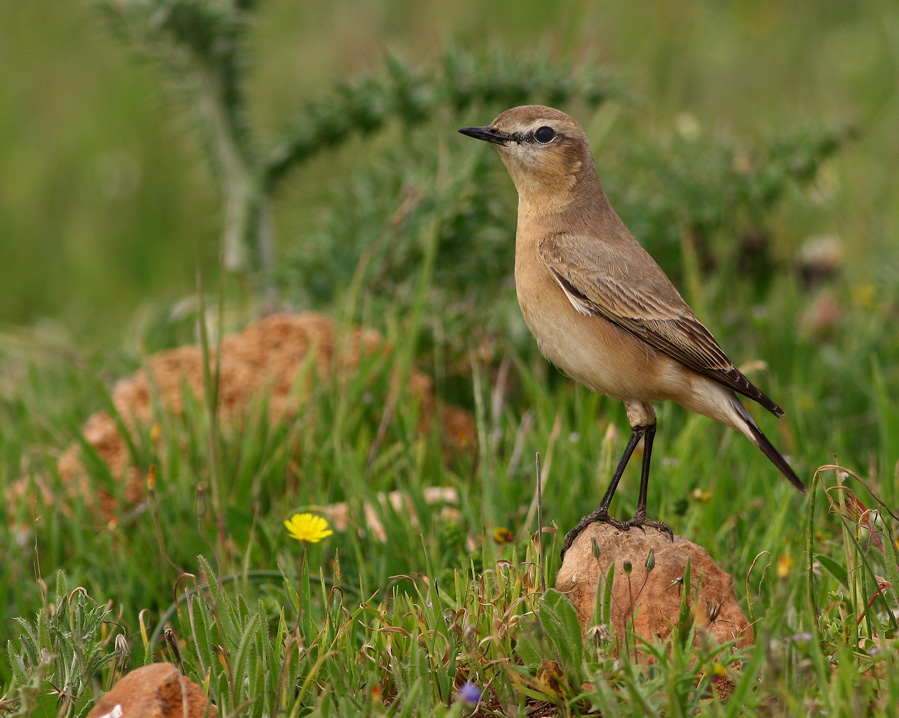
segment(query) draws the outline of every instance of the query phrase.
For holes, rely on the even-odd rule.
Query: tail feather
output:
[[[746,429],[745,434],[795,487],[803,494],[807,493],[806,487],[786,460],[776,449],[762,432],[740,403],[736,401],[740,415],[744,420]]]

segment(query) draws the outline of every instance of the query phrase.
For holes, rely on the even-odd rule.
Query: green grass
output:
[[[11,438],[3,441],[4,456],[24,467],[22,475],[49,481],[54,499],[8,506],[2,576],[7,595],[2,622],[9,629],[8,660],[0,669],[8,703],[29,715],[80,714],[126,669],[154,660],[174,661],[210,692],[224,715],[347,715],[469,715],[474,708],[457,698],[458,687],[469,680],[483,690],[481,711],[522,716],[536,701],[555,706],[560,713],[750,715],[855,710],[888,715],[899,695],[893,644],[899,607],[892,589],[878,591],[878,577],[896,579],[896,520],[885,513],[859,516],[851,497],[878,509],[858,480],[826,470],[816,476],[810,499],[803,501],[749,443],[699,417],[663,408],[650,506],[675,529],[704,546],[734,578],[739,599],[754,618],[757,644],[745,650],[692,643],[689,630],[667,648],[646,646],[658,659],[651,669],[622,655],[616,661],[607,642],[581,638],[552,592],[541,598],[533,522],[523,523],[534,492],[534,452],[544,454],[545,524],[564,530],[597,500],[605,477],[625,438],[620,407],[566,382],[548,382],[540,360],[513,363],[504,393],[496,393],[496,375],[482,358],[475,361],[470,385],[482,436],[478,458],[462,453],[446,463],[440,434],[418,434],[415,402],[400,397],[373,463],[369,458],[394,373],[409,365],[401,352],[389,361],[373,356],[346,380],[325,381],[296,420],[270,424],[262,401],[239,432],[211,428],[203,401],[188,402],[184,417],[158,416],[162,433],[154,440],[142,434],[134,444],[135,465],[155,468],[155,488],[145,503],[109,524],[98,518],[83,495],[70,495],[54,473],[53,434],[40,418],[45,405],[61,436],[79,433],[61,406],[83,396],[83,374],[34,364],[20,386],[21,403],[3,405],[6,413],[18,412],[17,432],[41,439],[16,457]],[[292,511],[345,500],[350,502],[353,527],[303,551],[280,526]],[[796,466],[806,467],[835,439],[793,426]],[[423,500],[426,486],[453,486],[461,495],[457,519],[445,520]],[[417,320],[396,320],[392,341],[413,338],[438,317],[422,313]],[[412,514],[378,504],[375,493],[398,488],[408,493]],[[362,502],[374,504],[387,533],[382,543],[360,519]],[[626,515],[635,500],[637,475],[629,471],[614,511]],[[548,533],[545,563],[549,586],[558,566],[559,533]],[[217,481],[226,535],[220,540],[209,488]],[[734,697],[722,701],[711,681],[718,671],[733,681]],[[495,545],[491,533],[502,525],[518,536],[510,546]],[[877,409],[887,426],[898,420],[899,410],[882,402]],[[115,491],[117,483],[97,469],[93,480]],[[695,487],[712,492],[708,502],[692,499]],[[606,422],[619,422],[618,435],[604,438]],[[890,481],[867,481],[885,495]],[[533,656],[554,660],[559,668],[547,668]],[[814,467],[799,470],[810,480]]]
[[[132,463],[156,482],[146,501],[109,520],[93,510],[95,488],[120,496],[121,482],[89,457],[91,490],[72,492],[57,475],[56,460],[93,411],[109,408],[111,383],[139,366],[145,352],[194,340],[196,318],[213,316],[217,224],[214,185],[152,71],[128,58],[87,9],[47,12],[38,1],[5,9],[0,29],[0,155],[0,260],[8,280],[0,345],[0,490],[20,479],[49,489],[35,501],[6,499],[0,524],[0,710],[30,716],[83,715],[123,671],[158,659],[176,662],[217,701],[221,715],[523,715],[538,702],[563,715],[896,715],[899,700],[897,562],[899,340],[895,328],[899,189],[893,176],[897,124],[895,7],[886,0],[870,4],[730,5],[662,3],[636,15],[628,3],[519,4],[514,25],[497,9],[438,3],[398,3],[365,10],[360,20],[288,3],[263,3],[251,34],[250,118],[264,143],[329,82],[370,71],[388,44],[425,75],[449,39],[464,51],[490,40],[520,53],[542,43],[554,57],[576,57],[628,77],[631,101],[567,107],[585,121],[611,201],[669,271],[734,361],[766,360],[750,377],[788,410],[782,421],[752,411],[812,489],[803,500],[743,437],[674,406],[660,406],[649,511],[707,550],[734,579],[738,600],[755,623],[756,645],[742,650],[696,643],[686,625],[648,666],[614,654],[601,631],[581,639],[559,594],[542,592],[534,540],[535,453],[543,456],[545,573],[551,589],[563,533],[596,504],[627,436],[623,407],[573,384],[538,357],[508,286],[515,195],[497,158],[453,138],[456,127],[487,122],[501,109],[483,101],[461,112],[444,109],[413,129],[396,125],[303,163],[272,204],[279,232],[281,302],[303,297],[336,316],[379,328],[398,352],[364,359],[353,374],[321,383],[296,418],[272,423],[261,396],[239,429],[216,426],[207,398],[188,401],[182,417],[157,411],[158,436],[143,426],[131,446]],[[392,380],[415,366],[434,376],[439,397],[472,410],[480,434],[477,452],[447,455],[439,431],[420,434],[418,403]],[[281,522],[292,513],[342,501],[350,503],[351,528],[305,548],[288,537]],[[799,247],[811,234],[838,234],[847,255],[834,276],[808,289],[795,265]],[[225,284],[223,326],[236,326],[255,312],[252,285]],[[457,513],[448,519],[423,499],[431,485],[457,489]],[[826,156],[808,146],[849,122],[861,132]],[[612,513],[629,516],[636,500],[638,475],[629,468]],[[406,492],[412,509],[395,511],[376,497],[392,489]],[[362,519],[364,503],[375,507],[387,534],[383,542]],[[768,256],[747,260],[745,236],[758,229]],[[464,703],[457,691],[468,680],[483,692],[480,706]],[[836,318],[812,321],[824,299],[836,308]],[[733,688],[721,699],[711,679],[725,673]],[[315,72],[296,61],[297,46],[322,65]],[[196,256],[206,288],[194,299]],[[510,529],[513,543],[496,544],[493,531]],[[333,268],[349,252],[352,266]]]

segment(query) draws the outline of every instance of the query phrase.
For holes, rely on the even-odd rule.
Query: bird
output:
[[[591,523],[603,522],[625,531],[633,527],[654,527],[674,537],[667,524],[647,517],[647,493],[653,444],[657,423],[654,403],[670,399],[693,412],[715,419],[745,435],[802,494],[807,493],[803,482],[754,421],[737,395],[753,400],[779,418],[785,412],[734,365],[661,268],[632,234],[612,207],[600,183],[586,134],[580,124],[562,111],[541,105],[524,105],[502,112],[490,125],[461,128],[459,133],[493,144],[510,175],[519,195],[514,267],[515,288],[522,315],[543,356],[565,374],[597,393],[623,401],[632,433],[597,509],[582,518],[567,534],[562,546],[562,557],[579,534]],[[641,439],[643,443],[642,469],[636,511],[629,520],[615,520],[608,510],[625,468]]]

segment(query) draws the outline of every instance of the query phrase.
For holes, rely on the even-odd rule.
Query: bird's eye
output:
[[[543,126],[534,131],[534,138],[539,142],[543,144],[551,142],[556,136],[555,130],[548,126]]]

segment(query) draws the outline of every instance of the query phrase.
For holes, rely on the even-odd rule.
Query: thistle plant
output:
[[[247,69],[250,65],[246,41],[257,4],[251,0],[98,0],[115,31],[143,56],[154,61],[184,104],[191,109],[214,176],[218,179],[223,212],[222,241],[223,264],[228,271],[239,275],[254,271],[271,272],[275,259],[275,239],[271,219],[271,203],[284,179],[295,169],[320,152],[333,149],[354,136],[370,134],[395,121],[409,129],[423,124],[446,109],[458,110],[474,103],[517,104],[532,100],[560,104],[578,96],[592,106],[625,94],[620,80],[605,71],[551,62],[544,53],[518,58],[499,50],[482,58],[456,50],[447,50],[439,66],[420,70],[394,57],[386,57],[386,74],[366,76],[334,87],[317,99],[308,101],[296,117],[286,119],[279,136],[262,140],[248,121]]]

